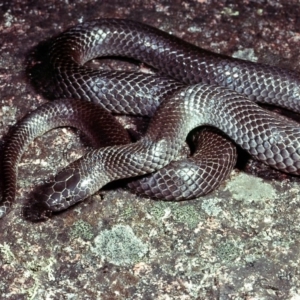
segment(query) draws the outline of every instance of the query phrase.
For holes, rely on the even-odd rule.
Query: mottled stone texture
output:
[[[1,299],[298,299],[300,295],[299,251],[300,187],[298,178],[279,173],[251,160],[242,151],[238,167],[232,174],[231,178],[213,193],[200,199],[178,203],[155,201],[133,195],[116,184],[69,210],[43,223],[31,223],[24,220],[20,214],[22,203],[32,188],[85,151],[78,134],[67,128],[53,131],[38,139],[31,145],[20,164],[17,199],[13,212],[0,222],[0,289]],[[298,1],[227,1],[223,0],[173,1],[117,1],[66,1],[52,0],[31,1],[12,0],[0,2],[0,85],[1,89],[0,108],[0,150],[10,126],[18,119],[47,100],[37,93],[27,80],[26,71],[27,58],[35,46],[70,26],[89,19],[104,17],[128,18],[144,22],[176,35],[199,46],[218,52],[300,71],[300,5]],[[108,68],[127,68],[129,62],[105,60]]]

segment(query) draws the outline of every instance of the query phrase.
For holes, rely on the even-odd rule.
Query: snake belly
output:
[[[251,101],[273,104],[299,112],[299,77],[297,73],[268,66],[231,58],[206,51],[150,26],[129,20],[103,19],[80,24],[70,29],[55,38],[49,52],[50,77],[47,91],[55,98],[78,98],[98,103],[106,109],[116,113],[143,114],[143,105],[156,100],[159,89],[151,88],[146,98],[141,91],[143,101],[139,103],[132,102],[131,84],[121,101],[116,93],[108,91],[108,83],[115,81],[113,72],[102,72],[84,67],[84,63],[93,58],[103,56],[123,56],[137,59],[154,67],[162,74],[173,78],[187,85],[166,100],[155,112],[147,133],[142,139],[134,144],[111,146],[89,152],[81,159],[73,163],[57,174],[54,180],[39,191],[39,208],[52,211],[62,210],[94,193],[107,183],[113,180],[146,174],[160,169],[175,159],[181,144],[191,130],[199,126],[208,125],[218,128],[243,148],[256,158],[282,171],[299,175],[300,162],[299,149],[299,130],[292,122],[284,124]],[[120,84],[123,75],[119,75],[116,85]],[[67,181],[72,182],[71,187]]]

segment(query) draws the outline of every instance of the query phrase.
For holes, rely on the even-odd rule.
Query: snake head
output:
[[[53,181],[39,187],[37,191],[34,191],[32,199],[31,198],[32,203],[31,207],[35,212],[33,213],[31,212],[30,215],[39,215],[43,217],[44,214],[48,214],[52,212],[56,212],[61,211],[66,209],[72,205],[85,199],[89,194],[89,190],[88,186],[82,178],[79,168],[67,168],[58,173],[55,177]],[[27,213],[31,210],[27,207]]]

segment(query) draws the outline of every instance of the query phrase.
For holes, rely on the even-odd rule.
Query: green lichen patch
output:
[[[201,207],[208,215],[213,216],[217,216],[222,212],[222,208],[217,205],[223,200],[216,198],[211,198],[209,199],[203,199],[201,205]]]
[[[236,58],[239,58],[255,62],[259,59],[258,58],[255,53],[253,48],[244,48],[246,49],[241,49],[234,52],[232,56]]]
[[[173,218],[174,223],[183,223],[187,225],[191,229],[196,227],[200,220],[199,212],[195,204],[190,202],[185,204],[181,204],[176,202],[175,203],[171,202],[165,202],[161,201],[154,204],[149,213],[157,219],[161,219],[171,217]]]
[[[91,250],[103,259],[116,265],[124,266],[133,264],[138,261],[148,252],[148,248],[146,244],[136,236],[130,227],[122,225],[118,225],[109,230],[105,230],[98,235],[94,240],[95,246]]]
[[[15,259],[15,256],[12,251],[8,243],[4,242],[3,244],[0,244],[0,257],[2,262],[8,264],[12,263]]]
[[[215,250],[217,255],[221,261],[232,261],[234,260],[241,255],[242,251],[238,246],[236,242],[230,241],[224,241],[226,242],[221,242],[216,248]]]
[[[221,13],[225,15],[232,16],[239,16],[240,12],[239,14],[239,11],[231,9],[233,8],[228,7],[224,7],[224,8]]]
[[[182,206],[183,205],[179,205],[172,210],[172,212],[175,221],[187,224],[190,229],[192,229],[196,227],[200,220],[199,211],[197,211],[196,207],[190,203],[187,204]]]
[[[232,181],[228,182],[226,189],[231,192],[233,198],[237,200],[247,201],[251,202],[253,201],[258,202],[263,201],[267,199],[272,199],[276,198],[276,191],[270,184],[265,182],[261,179],[244,173],[240,173],[239,175],[235,177]]]
[[[84,240],[91,240],[93,237],[94,236],[93,231],[93,227],[88,223],[82,220],[80,220],[75,222],[71,229],[70,234],[72,238],[81,238]]]
[[[158,202],[154,202],[154,204],[150,209],[150,213],[154,218],[159,220],[163,218],[168,212],[169,208],[172,203],[161,201],[156,201]]]

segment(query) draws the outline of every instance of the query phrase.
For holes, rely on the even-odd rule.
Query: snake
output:
[[[41,89],[55,99],[60,99],[57,107],[72,98],[85,100],[114,113],[134,114],[151,116],[151,121],[145,134],[138,142],[110,145],[92,150],[57,173],[53,180],[38,188],[32,197],[33,205],[26,211],[30,216],[39,219],[45,214],[63,210],[95,193],[108,183],[117,179],[135,177],[161,170],[176,159],[183,143],[190,131],[201,126],[211,126],[219,130],[255,158],[283,172],[300,175],[300,129],[294,122],[284,121],[259,106],[255,102],[273,104],[296,112],[300,111],[299,75],[292,71],[233,58],[207,51],[151,26],[131,20],[115,19],[99,19],[78,24],[53,38],[47,55],[46,82]],[[86,67],[85,63],[93,58],[106,56],[128,57],[142,62],[156,69],[158,75],[134,74],[129,72],[101,71]],[[233,167],[235,158],[233,149],[225,158],[212,162],[208,172],[201,175],[208,186],[211,179],[218,176],[222,160],[228,170]],[[162,185],[156,179],[144,184],[141,180],[140,188],[147,186],[155,192],[162,186],[162,194],[170,192],[174,186],[168,186],[171,171],[161,171]],[[219,135],[209,131],[207,138],[212,138],[210,146],[202,146],[206,153],[213,152],[223,147],[213,140]],[[15,178],[10,165],[19,159],[20,154],[16,154],[12,160],[5,155],[6,165],[4,178]],[[14,198],[15,179],[11,185],[7,179],[4,190]],[[4,215],[10,207],[11,199],[4,198],[4,203],[0,208],[0,212]],[[79,101],[69,100],[75,104],[75,110],[82,107]],[[14,152],[9,142],[5,153]],[[16,134],[15,142],[21,140],[20,136]],[[43,107],[36,114],[38,119]],[[49,104],[48,108],[53,112],[53,107]],[[161,101],[161,95],[166,99]]]

